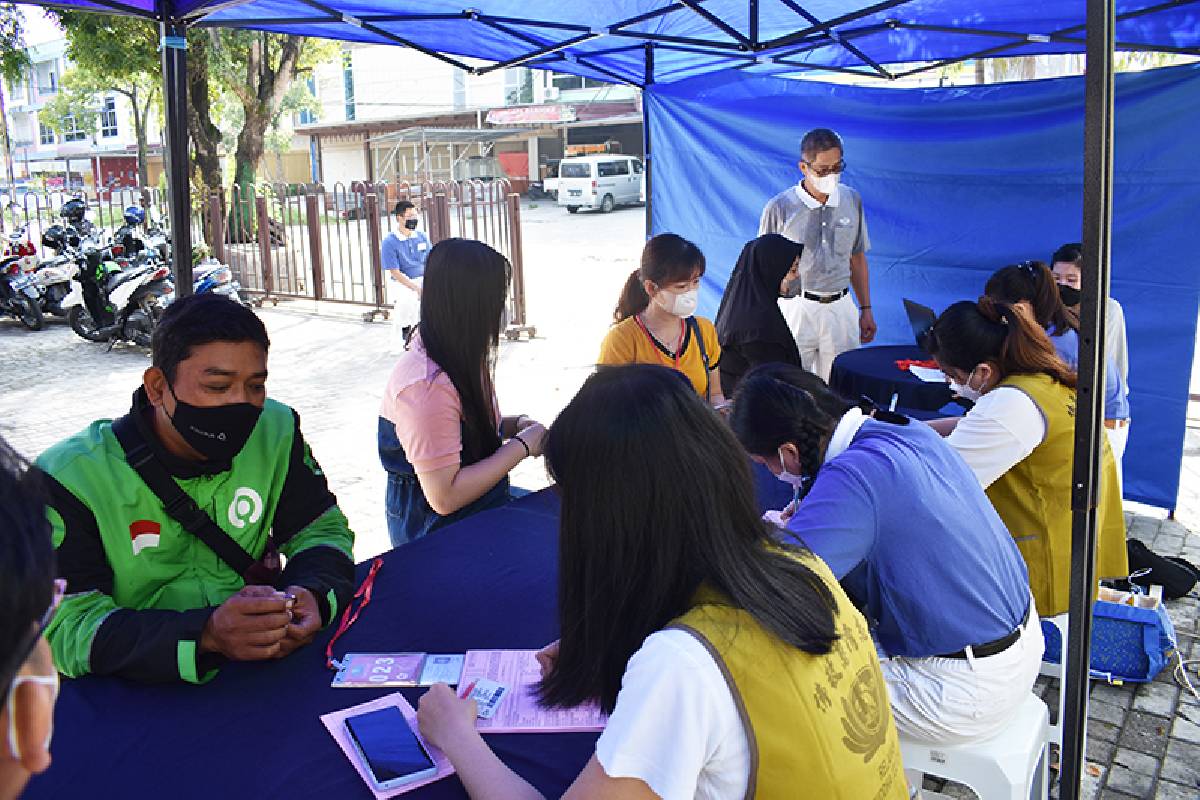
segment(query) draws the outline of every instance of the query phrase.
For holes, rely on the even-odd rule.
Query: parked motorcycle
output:
[[[123,267],[112,259],[112,251],[91,240],[82,242],[80,250],[83,259],[78,275],[71,283],[71,291],[61,304],[68,312],[68,321],[74,331],[84,339],[97,342],[127,340],[141,346],[149,346],[153,332],[173,293],[169,269],[153,258]]]
[[[29,272],[36,268],[37,262],[37,250],[29,238],[25,226],[17,227],[7,235],[3,249],[0,253],[0,259],[6,259],[10,257],[17,257],[20,261],[22,271]]]
[[[20,257],[10,256],[0,260],[0,313],[9,314],[19,319],[24,326],[33,331],[41,330],[44,326],[44,319],[40,306],[40,296],[32,278],[26,275],[21,268]]]
[[[42,241],[43,247],[55,251],[54,256],[35,265],[32,271],[26,271],[34,280],[39,290],[42,312],[65,317],[68,311],[61,305],[71,289],[70,282],[79,272],[78,260],[69,250],[68,239],[79,240],[78,234],[59,225],[50,226],[43,234]]]
[[[193,294],[211,293],[223,295],[241,304],[245,304],[240,295],[241,284],[233,278],[232,269],[214,259],[210,258],[196,265],[193,269]]]

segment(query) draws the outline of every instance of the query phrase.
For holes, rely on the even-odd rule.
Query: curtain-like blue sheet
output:
[[[1084,85],[1080,78],[976,87],[917,90],[846,87],[725,72],[650,89],[644,97],[653,155],[652,232],[674,231],[699,243],[709,259],[699,313],[714,315],[723,287],[744,241],[755,236],[763,203],[798,180],[798,142],[807,129],[833,127],[846,141],[844,181],[862,193],[873,247],[868,256],[879,344],[912,341],[900,299],[907,296],[940,310],[955,300],[978,297],[989,274],[1000,266],[1033,258],[1047,261],[1058,244],[1081,240]],[[1132,429],[1125,461],[1125,497],[1165,508],[1175,508],[1200,290],[1200,263],[1196,245],[1200,211],[1200,161],[1193,133],[1200,130],[1200,64],[1117,76],[1117,93],[1112,294],[1124,305],[1130,346]]]

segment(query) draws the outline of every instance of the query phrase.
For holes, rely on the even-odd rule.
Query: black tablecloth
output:
[[[90,677],[65,681],[56,710],[51,769],[30,783],[27,798],[196,798],[230,800],[237,798],[370,800],[372,795],[320,722],[321,714],[371,700],[395,690],[332,689],[323,656],[330,629],[311,645],[278,662],[229,664],[207,685],[146,686],[115,678]],[[375,582],[373,600],[350,631],[337,642],[336,653],[403,651],[456,653],[474,649],[536,649],[557,638],[556,600],[558,500],[548,489],[468,519],[385,555]],[[503,760],[547,796],[560,797],[594,751],[595,734],[490,735],[487,740]],[[761,508],[782,508],[791,491],[759,466],[755,473]],[[451,777],[404,795],[419,800],[466,797],[458,778]],[[415,706],[423,689],[401,690]],[[370,565],[358,565],[359,581]]]
[[[864,395],[885,408],[890,405],[893,395],[897,395],[899,410],[936,411],[951,401],[951,393],[947,384],[923,382],[907,370],[900,371],[895,364],[899,360],[927,360],[929,355],[915,345],[865,347],[843,353],[836,358],[832,367],[830,382],[831,388],[853,402]]]

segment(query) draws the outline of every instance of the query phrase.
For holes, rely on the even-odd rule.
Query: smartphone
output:
[[[346,718],[345,724],[351,740],[376,790],[389,790],[405,784],[434,776],[438,768],[398,707],[390,706],[385,708]]]

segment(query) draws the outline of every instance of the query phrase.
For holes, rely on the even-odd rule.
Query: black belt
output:
[[[820,294],[816,294],[806,291],[802,293],[805,299],[824,304],[828,304],[838,301],[849,293],[849,288],[845,288],[839,292],[827,295]]]
[[[987,643],[970,647],[974,658],[984,658],[1002,653],[1019,640],[1023,630],[1023,626],[1019,626],[1005,636]],[[942,658],[967,660],[968,656],[965,648],[954,653],[936,656]],[[1032,606],[1025,619],[1024,625],[1035,624],[1032,620]]]

